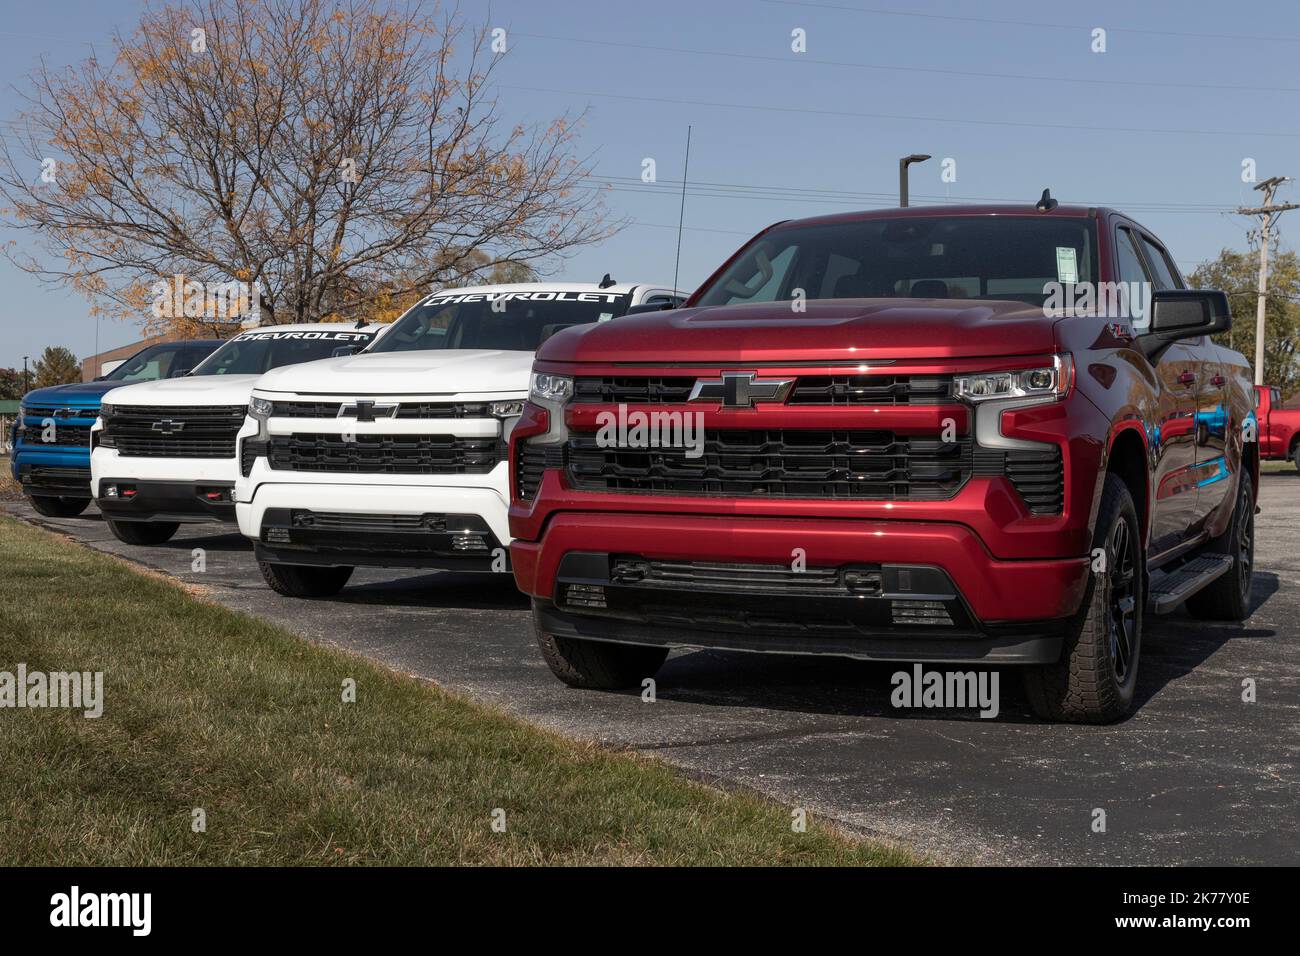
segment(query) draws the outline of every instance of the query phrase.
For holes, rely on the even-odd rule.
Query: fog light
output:
[[[117,485],[113,484],[110,484],[104,487],[104,497],[109,498],[115,498],[119,497],[119,491]]]
[[[576,584],[567,584],[566,589],[566,603],[571,606],[603,609],[607,608],[603,586]]]
[[[452,546],[454,551],[488,551],[487,544],[483,537],[477,534],[458,534],[453,536],[452,541]]]
[[[936,601],[908,600],[894,600],[892,604],[893,623],[908,625],[952,626],[953,623],[943,602]]]
[[[291,543],[290,531],[285,528],[276,528],[268,528],[264,533],[265,540],[269,543],[274,543],[287,544]]]

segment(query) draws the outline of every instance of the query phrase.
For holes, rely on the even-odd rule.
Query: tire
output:
[[[1255,496],[1253,481],[1249,474],[1241,471],[1236,505],[1229,527],[1204,550],[1208,553],[1233,555],[1233,563],[1230,570],[1187,600],[1185,607],[1191,615],[1202,620],[1223,621],[1244,621],[1249,615],[1253,573]]]
[[[117,521],[106,519],[109,529],[118,540],[133,545],[158,545],[170,540],[179,528],[179,524],[175,522],[155,522]]]
[[[533,622],[536,639],[543,657],[553,674],[561,681],[571,687],[587,689],[624,689],[639,686],[644,679],[652,676],[660,669],[668,655],[668,649],[561,637],[548,633],[541,627],[537,610],[534,605]]]
[[[1105,570],[1091,574],[1083,604],[1068,632],[1060,661],[1026,670],[1023,681],[1031,707],[1038,716],[1051,721],[1094,724],[1110,723],[1124,716],[1132,705],[1138,668],[1146,600],[1145,557],[1135,508],[1128,488],[1118,476],[1107,473],[1093,538],[1093,549],[1105,548]]]
[[[295,565],[258,561],[263,578],[271,589],[282,596],[298,598],[321,598],[337,595],[347,583],[354,571],[354,567],[323,567]]]
[[[1295,447],[1292,449],[1291,458],[1293,463],[1298,471],[1300,471],[1300,443],[1297,443]]]
[[[91,498],[83,498],[60,496],[40,496],[34,495],[29,497],[33,508],[40,514],[47,517],[74,517],[84,512],[90,503]]]

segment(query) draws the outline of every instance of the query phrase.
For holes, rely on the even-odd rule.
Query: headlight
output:
[[[974,403],[993,400],[1018,399],[1057,399],[1065,396],[1072,384],[1073,366],[1069,355],[1057,355],[1052,365],[1027,369],[960,375],[954,378],[954,396]]]
[[[555,404],[563,404],[573,395],[573,381],[571,377],[546,373],[534,373],[532,380],[529,397],[531,401]]]
[[[25,419],[28,413],[28,411],[25,405],[20,404],[18,409],[16,421],[16,428],[18,432],[24,432],[26,428]]]
[[[269,418],[273,410],[273,404],[270,400],[255,396],[250,398],[248,409],[249,415],[257,420],[264,421]]]
[[[115,408],[113,405],[106,403],[101,403],[99,410],[99,417],[106,419],[115,414]]]
[[[523,400],[514,400],[510,401],[498,401],[490,403],[489,409],[492,416],[503,419],[517,417],[522,414],[524,402]]]

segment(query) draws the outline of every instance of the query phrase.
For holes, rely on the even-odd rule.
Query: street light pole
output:
[[[28,368],[29,356],[23,356],[24,366],[23,374],[24,386],[24,394],[30,390],[30,380],[28,372]]]
[[[911,164],[928,160],[932,156],[925,154],[913,154],[899,159],[899,202],[900,208],[909,206],[908,168]]]

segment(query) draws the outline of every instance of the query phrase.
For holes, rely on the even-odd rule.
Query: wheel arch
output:
[[[1104,483],[1105,473],[1114,473],[1126,484],[1132,497],[1137,514],[1144,546],[1149,543],[1150,523],[1150,481],[1148,463],[1148,447],[1142,429],[1136,424],[1121,427],[1113,433],[1108,447],[1104,469],[1098,480]]]

